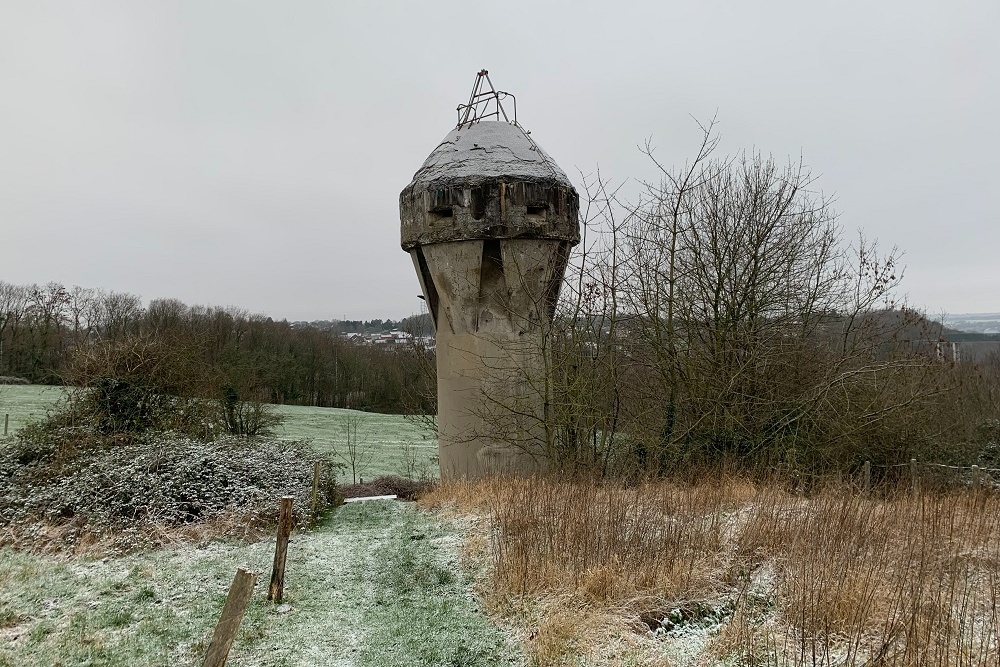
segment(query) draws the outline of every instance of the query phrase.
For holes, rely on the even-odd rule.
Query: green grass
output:
[[[439,666],[492,667],[524,664],[524,657],[505,635],[481,614],[468,577],[457,564],[458,537],[451,525],[406,504],[381,501],[342,506],[314,530],[295,534],[288,555],[285,608],[264,601],[273,553],[273,539],[250,544],[227,542],[180,546],[118,558],[69,560],[0,548],[0,667],[43,665],[199,665],[235,571],[243,565],[261,573],[256,592],[227,663],[232,667],[315,665],[371,667]],[[372,459],[358,472],[365,477],[409,472],[436,475],[436,442],[419,420],[346,410],[275,405],[287,419],[276,434],[284,438],[310,440],[319,451],[344,450],[347,418],[358,418],[357,437]],[[11,435],[32,418],[40,418],[62,395],[62,388],[31,386],[0,386],[0,414],[10,413]]]
[[[205,649],[236,569],[244,565],[262,574],[227,664],[233,667],[331,665],[415,667],[447,665],[482,667],[523,664],[523,659],[503,634],[480,614],[467,577],[458,566],[454,529],[408,504],[380,501],[345,505],[314,530],[293,535],[286,572],[285,609],[264,601],[274,544],[269,540],[247,545],[218,542],[199,547],[191,545],[114,559],[61,562],[53,558],[0,549],[0,666],[60,665],[197,665]]]
[[[387,415],[332,408],[320,408],[301,406],[274,406],[275,410],[287,419],[275,431],[281,438],[309,440],[319,452],[346,452],[346,421],[350,416],[359,419],[357,434],[365,462],[358,467],[358,476],[369,479],[380,475],[393,474],[415,477],[438,477],[438,467],[436,462],[437,444],[434,434],[422,424],[420,419],[396,415]],[[64,394],[65,388],[34,385],[0,385],[0,421],[5,413],[10,415],[9,430],[11,436],[32,419],[41,418]],[[352,482],[349,470],[340,479]]]
[[[320,408],[301,406],[273,406],[287,419],[275,432],[281,437],[309,440],[317,450],[325,452],[338,452],[346,454],[346,425],[348,417],[358,419],[357,437],[360,449],[371,459],[358,469],[359,476],[369,479],[378,475],[391,474],[415,477],[437,477],[439,469],[436,462],[437,444],[434,434],[416,418],[332,408]],[[346,481],[351,481],[349,469],[346,474]]]
[[[62,387],[35,385],[0,385],[0,435],[2,435],[3,421],[4,415],[9,415],[9,434],[12,435],[30,421],[36,419],[44,417],[47,411],[61,398],[65,395],[66,388]]]

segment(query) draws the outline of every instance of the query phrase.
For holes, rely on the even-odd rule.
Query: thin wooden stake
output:
[[[4,436],[8,435],[9,415],[9,414],[10,413],[6,414],[5,413],[4,424]]]
[[[292,512],[293,496],[285,496],[280,499],[280,508],[275,553],[267,600],[281,602],[283,597],[284,577],[288,543],[292,525]]]
[[[317,460],[314,464],[314,473],[312,489],[312,515],[314,522],[317,515],[318,505],[318,496],[319,484],[321,473],[321,462]]]
[[[918,492],[918,480],[917,459],[913,457],[910,461],[911,483],[911,491],[914,497],[916,497]]]
[[[871,461],[865,461],[863,468],[863,488],[866,493],[870,491],[871,487]]]
[[[216,626],[203,663],[203,667],[224,667],[230,650],[244,616],[248,604],[254,589],[258,575],[243,568],[239,568],[235,576],[226,599],[220,618]]]
[[[981,471],[978,465],[972,465],[972,478],[973,486],[974,490],[978,491],[981,486]]]

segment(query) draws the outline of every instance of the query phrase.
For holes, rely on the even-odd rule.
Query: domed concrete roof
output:
[[[401,246],[408,251],[418,246],[464,240],[528,238],[563,240],[575,245],[579,240],[579,196],[566,175],[523,129],[516,125],[500,121],[477,121],[452,130],[434,150],[400,194]]]
[[[434,183],[444,185],[453,184],[458,181],[471,182],[481,179],[505,177],[528,180],[542,179],[554,181],[569,188],[573,187],[565,174],[548,154],[520,127],[510,123],[499,121],[480,121],[452,130],[430,155],[415,174],[410,185]]]

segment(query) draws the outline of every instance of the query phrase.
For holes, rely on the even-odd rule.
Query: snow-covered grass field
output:
[[[231,666],[333,666],[386,667],[459,665],[488,667],[523,664],[523,659],[504,633],[483,617],[470,590],[471,582],[457,563],[458,536],[453,526],[407,504],[385,501],[344,505],[313,530],[293,534],[287,562],[285,598],[281,606],[265,601],[274,541],[245,544],[217,541],[202,545],[189,544],[115,559],[62,559],[0,549],[0,667],[26,667],[34,665],[170,666],[199,665],[236,569],[242,566],[261,572],[254,595],[227,664]]]
[[[461,539],[454,524],[408,503],[378,501],[340,506],[315,528],[294,533],[289,551],[284,604],[279,606],[264,601],[273,552],[273,538],[250,543],[227,540],[175,543],[159,550],[118,557],[43,555],[7,548],[0,549],[0,667],[43,665],[199,665],[237,567],[247,567],[260,573],[256,591],[227,663],[232,666],[349,666],[366,667],[463,665],[488,667],[525,664],[522,652],[481,612],[469,578],[457,562]],[[275,406],[287,418],[276,434],[283,438],[309,440],[318,451],[343,450],[348,419],[355,422],[357,440],[368,461],[357,471],[366,478],[388,473],[436,476],[435,443],[419,420],[336,409]],[[0,415],[9,414],[11,437],[32,418],[40,418],[64,394],[61,388],[34,386],[1,386]]]
[[[358,469],[359,476],[366,478],[389,474],[417,477],[438,477],[438,468],[436,462],[437,445],[435,435],[420,418],[380,414],[332,408],[319,408],[304,406],[274,406],[275,410],[285,417],[285,422],[276,429],[276,434],[282,438],[310,441],[316,449],[322,452],[336,451],[346,453],[346,427],[348,419],[356,419],[360,456],[365,461]],[[9,413],[9,431],[12,436],[30,420],[43,417],[48,409],[65,395],[65,388],[36,385],[0,385],[0,420]],[[352,481],[348,470],[346,482]]]
[[[2,421],[5,415],[9,415],[9,435],[13,435],[29,421],[44,417],[47,411],[60,399],[65,395],[66,388],[55,386],[31,385],[0,385],[0,429],[2,429]]]

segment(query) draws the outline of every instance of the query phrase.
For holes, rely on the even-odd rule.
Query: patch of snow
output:
[[[356,497],[348,498],[344,499],[344,503],[351,503],[364,501],[379,500],[393,500],[397,499],[397,495],[392,494],[390,495],[382,495],[372,496]]]
[[[572,187],[570,181],[549,155],[520,127],[501,121],[481,121],[469,126],[452,130],[430,155],[413,177],[412,183],[481,177],[498,177],[505,176],[552,179],[559,181],[567,187]]]

